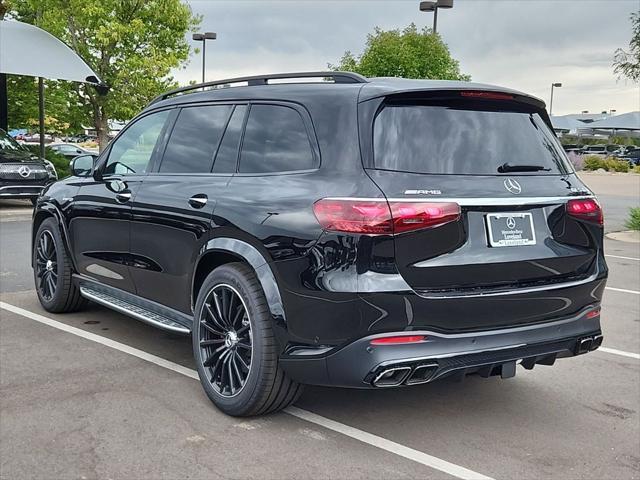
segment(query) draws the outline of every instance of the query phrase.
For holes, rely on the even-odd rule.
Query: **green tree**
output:
[[[640,12],[635,12],[630,15],[630,19],[632,24],[633,32],[631,40],[629,44],[629,50],[628,52],[620,48],[615,51],[614,58],[614,72],[620,77],[624,76],[636,83],[640,83]]]
[[[10,0],[10,14],[16,19],[39,26],[65,42],[89,64],[110,89],[107,94],[99,94],[95,88],[89,85],[70,82],[59,82],[66,93],[66,114],[67,120],[82,121],[93,126],[97,132],[101,149],[108,143],[108,120],[128,120],[154,97],[176,85],[174,79],[169,76],[172,69],[184,66],[188,59],[190,48],[186,39],[186,33],[196,28],[201,19],[193,14],[189,6],[179,0]],[[57,118],[57,111],[51,114]]]
[[[353,71],[368,77],[396,77],[428,79],[470,80],[470,76],[460,73],[459,62],[452,57],[447,46],[438,34],[426,27],[420,32],[414,23],[402,30],[397,29],[386,31],[376,27],[373,33],[367,36],[364,52],[360,56],[355,56],[347,50],[337,65],[329,64],[329,68],[336,70]]]
[[[81,107],[69,104],[69,82],[46,80],[45,85],[45,125],[48,133],[66,133],[79,131],[83,123],[89,123],[83,117]],[[38,87],[37,78],[27,76],[7,75],[8,105],[8,112],[9,128],[31,128],[36,129],[38,125]]]

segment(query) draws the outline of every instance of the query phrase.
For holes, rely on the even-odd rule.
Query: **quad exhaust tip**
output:
[[[393,387],[402,384],[410,374],[412,369],[408,365],[403,367],[393,367],[382,370],[374,379],[372,383],[377,387]]]
[[[600,347],[603,341],[603,334],[597,334],[599,335],[584,337],[577,340],[575,352],[577,354],[583,354],[595,350]]]
[[[372,383],[375,387],[394,387],[402,384],[411,385],[426,383],[431,379],[438,367],[438,364],[426,364],[413,367],[409,366],[391,366],[386,368],[376,375]]]

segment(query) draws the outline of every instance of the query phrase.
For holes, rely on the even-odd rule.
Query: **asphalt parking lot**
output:
[[[640,477],[640,244],[605,240],[610,276],[602,310],[604,348],[594,353],[557,362],[553,367],[538,366],[531,372],[520,369],[514,379],[468,377],[464,382],[445,381],[396,390],[362,391],[308,387],[294,408],[284,413],[253,419],[227,418],[210,404],[195,377],[189,338],[169,334],[95,305],[77,314],[51,315],[40,307],[34,292],[29,263],[30,208],[19,202],[0,202],[0,477],[4,479],[33,478],[362,478],[631,479]],[[640,205],[640,176],[588,176],[584,179],[601,197],[609,230],[621,230],[628,206]]]

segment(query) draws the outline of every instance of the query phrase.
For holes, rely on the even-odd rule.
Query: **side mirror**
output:
[[[97,158],[97,156],[91,155],[82,155],[74,158],[72,161],[70,166],[72,175],[78,177],[87,177],[92,175],[93,169],[95,161]]]

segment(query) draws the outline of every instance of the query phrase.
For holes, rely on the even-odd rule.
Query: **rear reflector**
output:
[[[566,207],[568,215],[584,220],[600,224],[601,226],[603,223],[603,213],[601,207],[595,199],[575,199],[568,202]]]
[[[461,91],[460,95],[464,97],[478,98],[494,100],[513,100],[513,95],[502,93],[483,91]]]
[[[384,345],[401,344],[418,343],[424,341],[427,337],[423,335],[403,335],[405,336],[400,336],[382,337],[371,340],[370,343],[372,345]]]
[[[323,199],[316,201],[313,207],[314,213],[321,226],[326,230],[367,234],[382,234],[393,235],[426,228],[436,227],[459,219],[461,211],[458,203],[416,202],[389,202],[381,200]]]
[[[600,314],[600,308],[596,308],[588,312],[585,316],[586,319],[591,319],[599,316]]]

